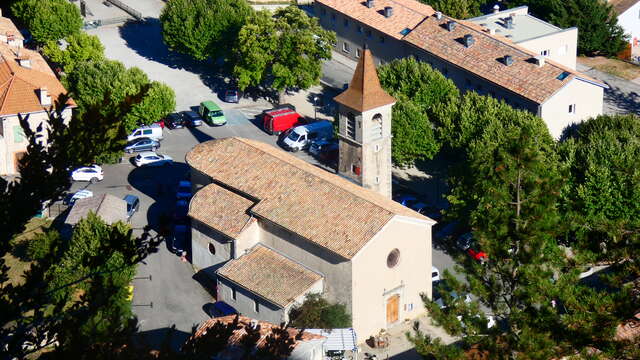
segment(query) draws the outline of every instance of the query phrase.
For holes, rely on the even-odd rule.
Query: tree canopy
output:
[[[341,304],[331,304],[319,294],[309,294],[301,305],[291,310],[290,316],[291,320],[291,325],[298,328],[322,328],[326,329],[351,327],[351,317],[347,312],[345,305]]]
[[[164,41],[170,50],[189,55],[198,60],[204,60],[209,58],[228,57],[229,50],[236,41],[238,32],[248,16],[252,14],[253,10],[245,0],[169,0],[165,6],[160,16]]]
[[[266,10],[257,12],[248,18],[238,35],[238,39],[233,49],[234,57],[233,75],[237,80],[239,88],[243,90],[250,86],[263,86],[277,91],[282,95],[285,91],[293,89],[306,89],[313,85],[318,83],[321,75],[321,62],[331,58],[331,48],[336,39],[334,33],[323,29],[318,23],[317,18],[312,18],[296,6],[292,5],[285,8],[280,8],[273,14]]]
[[[49,41],[55,41],[63,38],[69,35],[76,34],[81,30],[83,23],[79,9],[76,5],[64,0],[18,0],[11,5],[12,12],[20,21],[26,25],[37,43],[43,44]]]
[[[61,65],[67,74],[73,72],[77,64],[81,62],[92,61],[98,61],[104,59],[104,47],[97,36],[87,34],[83,32],[70,35],[64,38],[67,47],[62,48],[57,41],[51,40],[46,43],[42,50],[44,55],[53,62]]]
[[[615,56],[627,46],[627,41],[623,28],[618,25],[617,16],[612,5],[605,1],[583,0],[509,0],[509,6],[528,5],[530,10],[533,14],[562,28],[575,27],[579,28],[578,37],[578,53],[591,56],[596,55]]]
[[[397,99],[397,103],[393,106],[392,129],[392,159],[395,165],[412,165],[418,160],[424,160],[433,158],[440,148],[440,142],[436,135],[434,123],[432,119],[440,107],[451,102],[456,102],[459,95],[459,91],[451,80],[447,79],[438,71],[432,68],[426,63],[418,61],[411,57],[393,61],[381,66],[377,70],[382,87]]]
[[[441,12],[446,15],[458,19],[465,19],[482,15],[480,9],[482,5],[488,1],[486,0],[420,0],[420,2],[430,5],[436,10]]]

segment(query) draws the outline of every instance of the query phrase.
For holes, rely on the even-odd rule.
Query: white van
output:
[[[132,132],[127,138],[127,142],[141,138],[149,138],[155,140],[162,140],[163,136],[162,127],[157,124],[153,124],[150,126],[144,126],[137,129]]]
[[[332,122],[325,120],[295,127],[283,141],[283,144],[286,149],[295,152],[306,148],[315,140],[325,138],[333,138],[333,127]]]

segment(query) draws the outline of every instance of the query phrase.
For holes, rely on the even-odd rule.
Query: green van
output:
[[[200,104],[199,109],[199,113],[206,123],[207,123],[211,126],[218,126],[225,125],[227,121],[222,110],[215,102],[211,101],[205,101]]]

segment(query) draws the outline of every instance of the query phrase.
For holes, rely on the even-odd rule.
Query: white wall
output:
[[[633,45],[634,37],[639,43],[633,50],[636,54],[640,52],[640,6],[640,2],[637,3],[618,16],[618,24],[624,29],[626,34],[630,35],[630,41]]]
[[[517,44],[529,50],[541,55],[544,50],[549,51],[548,59],[575,70],[576,66],[577,47],[578,29],[574,27],[553,34],[519,42]]]
[[[570,125],[579,123],[591,117],[595,117],[603,113],[603,88],[574,78],[566,85],[544,103],[540,107],[540,112],[539,116],[544,120],[552,136],[556,139],[560,138],[564,129]],[[575,113],[569,113],[569,105],[575,104],[576,108]]]

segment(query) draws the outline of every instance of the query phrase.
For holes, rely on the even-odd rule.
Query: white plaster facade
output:
[[[618,14],[618,23],[624,30],[627,35],[629,35],[629,41],[631,45],[632,55],[636,56],[640,56],[640,1],[636,1],[636,3],[627,9],[623,12]]]

